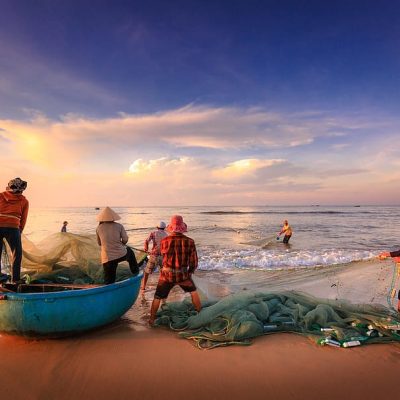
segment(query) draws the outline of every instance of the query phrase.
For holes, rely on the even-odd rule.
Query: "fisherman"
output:
[[[383,252],[378,255],[379,259],[383,260],[389,257],[390,257],[394,258],[395,262],[400,263],[400,250],[396,250],[398,251],[387,252]],[[397,309],[400,314],[400,289],[398,292],[398,300]]]
[[[277,240],[283,233],[285,234],[284,236],[283,243],[288,244],[293,232],[287,220],[284,220],[282,229],[281,230],[278,234]]]
[[[68,221],[64,221],[62,226],[61,231],[63,233],[67,233],[67,229]]]
[[[10,180],[4,192],[0,193],[0,255],[3,244],[3,240],[6,240],[11,250],[11,258],[12,262],[11,275],[11,281],[14,283],[20,283],[20,276],[22,257],[22,250],[21,233],[23,232],[27,219],[29,207],[29,202],[22,194],[27,186],[27,182],[18,177]],[[2,273],[0,268],[0,279],[4,280],[7,275]]]
[[[202,305],[196,287],[192,279],[192,275],[198,266],[198,258],[194,240],[182,234],[187,232],[187,226],[181,215],[175,215],[171,217],[170,223],[166,228],[170,235],[161,240],[161,254],[163,257],[162,267],[158,283],[152,304],[149,324],[153,327],[155,319],[161,300],[167,299],[170,291],[175,285],[179,285],[185,292],[189,292],[191,295],[192,302],[197,312],[200,312]]]
[[[144,276],[142,282],[141,289],[144,293],[149,275],[152,274],[157,267],[159,267],[161,271],[162,263],[162,258],[160,250],[160,246],[161,240],[169,235],[165,232],[166,225],[164,221],[160,221],[158,225],[156,230],[152,231],[147,238],[144,243],[144,251],[148,253],[149,243],[152,243],[152,248],[149,254],[149,259],[144,270]]]
[[[101,246],[101,260],[104,272],[104,283],[109,284],[114,283],[116,279],[116,270],[119,263],[123,261],[128,261],[130,269],[133,275],[137,275],[139,272],[139,267],[143,264],[144,260],[138,264],[134,253],[132,249],[125,244],[128,242],[128,236],[123,226],[115,221],[122,218],[113,210],[109,207],[105,207],[97,216],[97,220],[99,224],[96,231],[98,245]]]

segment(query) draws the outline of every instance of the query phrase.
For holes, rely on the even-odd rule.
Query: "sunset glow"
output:
[[[320,8],[272,4],[260,6],[242,4],[240,14],[221,3],[213,8],[214,18],[210,19],[207,5],[197,14],[184,6],[171,25],[160,25],[146,6],[131,7],[126,5],[111,10],[100,4],[93,15],[91,3],[83,2],[80,17],[76,19],[72,9],[62,5],[54,11],[29,5],[29,17],[5,8],[0,17],[0,147],[0,177],[3,187],[11,177],[20,176],[29,182],[27,194],[36,205],[71,206],[102,204],[135,206],[156,205],[161,195],[166,205],[226,204],[231,205],[286,204],[397,204],[400,193],[399,151],[397,147],[400,125],[398,106],[399,80],[389,78],[399,73],[398,46],[394,24],[388,23],[396,13],[385,9],[360,9],[356,36],[347,16],[348,8],[338,3],[336,13]],[[297,10],[294,24],[290,15],[293,7]],[[136,196],[146,191],[152,192],[154,196]],[[43,25],[39,30],[36,22],[39,15]],[[380,43],[372,42],[371,37],[380,37]],[[160,3],[160,13],[169,13]],[[85,38],[77,48],[77,37]],[[89,19],[94,22],[91,29],[86,25]]]

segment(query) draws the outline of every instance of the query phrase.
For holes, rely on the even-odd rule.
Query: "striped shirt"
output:
[[[163,263],[160,278],[166,281],[176,283],[181,282],[189,278],[196,269],[198,265],[198,258],[194,240],[180,233],[173,232],[161,241],[161,253],[163,257]]]
[[[168,236],[168,235],[165,231],[161,229],[157,229],[157,230],[150,233],[149,237],[145,240],[144,245],[144,249],[147,253],[149,244],[150,243],[152,242],[153,247],[150,253],[152,255],[158,256],[161,254],[160,251],[160,246],[161,240]]]

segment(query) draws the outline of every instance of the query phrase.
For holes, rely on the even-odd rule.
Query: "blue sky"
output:
[[[83,173],[97,188],[73,200],[49,193],[48,200],[53,205],[83,205],[103,199],[108,203],[116,201],[108,194],[122,185],[135,191],[155,190],[158,194],[169,193],[169,203],[201,204],[328,203],[397,203],[399,191],[398,152],[393,146],[399,135],[400,52],[400,3],[389,1],[138,1],[0,1],[0,145],[6,154],[0,178],[7,180],[9,174],[26,175],[35,185],[50,181],[75,191],[74,177]],[[165,188],[160,170],[170,170],[177,174]],[[135,205],[135,195],[123,195],[120,199],[126,205]],[[190,195],[183,189],[191,187],[186,171],[196,178]],[[42,198],[32,187],[32,196],[40,205]],[[379,193],[370,189],[379,185]]]

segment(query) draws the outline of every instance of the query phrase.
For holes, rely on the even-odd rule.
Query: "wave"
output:
[[[320,266],[328,267],[334,265],[351,263],[355,261],[368,260],[376,256],[376,253],[370,251],[330,249],[320,250],[282,251],[280,250],[250,249],[252,250],[220,250],[202,251],[200,257],[200,263],[199,268],[203,270],[233,270],[237,269],[258,270],[277,270],[297,268],[304,268]]]
[[[310,214],[314,215],[335,214],[335,215],[340,214],[358,214],[356,215],[363,214],[374,214],[369,211],[361,211],[363,212],[355,211],[298,211],[220,211],[203,211],[199,214],[218,215],[235,215],[258,214],[267,214],[271,215],[278,214],[286,215],[301,214],[305,215]]]

